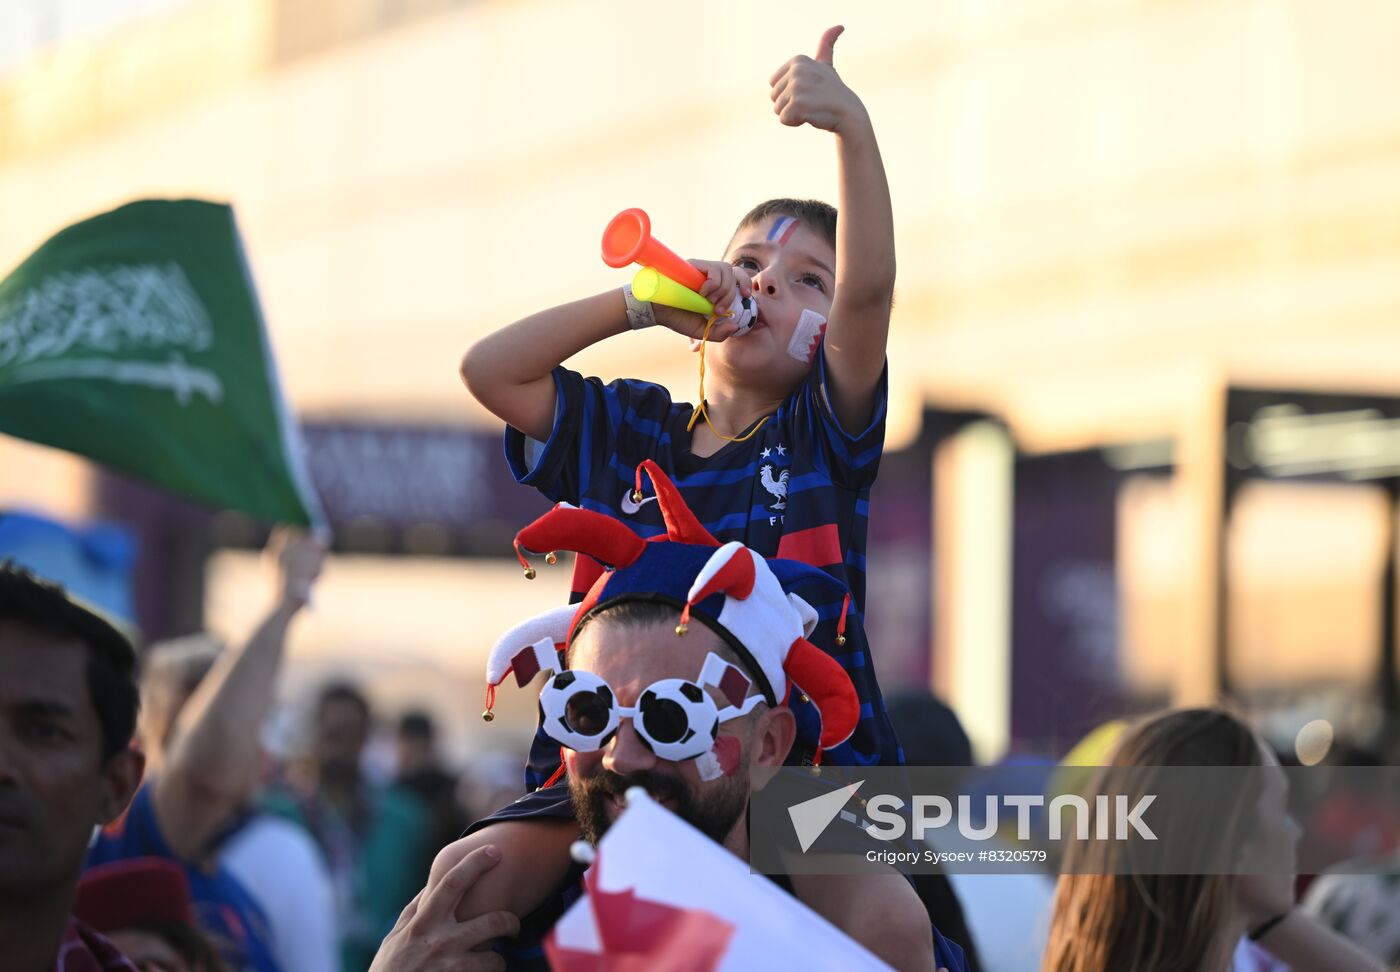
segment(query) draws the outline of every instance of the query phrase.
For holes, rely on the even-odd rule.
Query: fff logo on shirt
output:
[[[790,471],[785,468],[779,469],[776,463],[786,459],[788,450],[781,442],[776,447],[764,447],[759,455],[762,460],[775,460],[768,462],[763,462],[758,471],[758,484],[768,494],[767,507],[770,511],[769,522],[771,527],[784,523]]]

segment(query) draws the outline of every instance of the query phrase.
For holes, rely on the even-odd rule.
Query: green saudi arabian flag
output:
[[[138,201],[71,226],[50,239],[0,283],[0,432],[88,457],[215,506],[239,510],[268,521],[320,526],[324,519],[306,471],[301,440],[284,403],[260,308],[231,207],[195,200]]]

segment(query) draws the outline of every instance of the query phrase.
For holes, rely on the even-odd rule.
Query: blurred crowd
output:
[[[97,950],[74,929],[96,929],[144,972],[363,972],[405,904],[425,882],[435,853],[458,836],[469,821],[509,802],[523,791],[522,754],[487,753],[467,768],[448,767],[440,755],[433,716],[429,712],[375,713],[363,689],[346,681],[322,686],[309,710],[303,744],[290,760],[278,761],[261,746],[262,728],[273,707],[289,629],[307,598],[322,564],[323,550],[309,537],[284,533],[275,537],[266,556],[275,581],[264,620],[245,644],[229,648],[206,633],[144,647],[139,665],[124,635],[47,582],[8,565],[0,573],[0,638],[5,732],[0,743],[0,937],[9,945],[22,939],[43,950],[45,909],[44,892],[59,892],[82,925],[63,917],[63,952]],[[377,731],[394,733],[396,758],[392,774],[380,779],[366,771],[365,749]],[[25,961],[6,968],[49,968],[52,961]],[[61,968],[86,968],[71,956]],[[105,824],[90,843],[93,821]]]
[[[445,764],[431,712],[376,713],[364,688],[343,680],[321,686],[309,711],[304,747],[288,760],[275,760],[260,745],[260,728],[272,710],[290,629],[319,573],[324,551],[309,537],[281,532],[266,554],[272,582],[264,620],[245,643],[230,647],[204,634],[144,647],[139,661],[125,636],[51,584],[11,565],[0,569],[0,946],[11,969],[138,969],[155,972],[365,972],[406,906],[427,883],[434,859],[473,822],[523,793],[523,753],[487,753],[465,768]],[[1277,843],[1266,852],[1291,855],[1301,824],[1333,845],[1333,857],[1367,859],[1320,875],[1248,878],[1169,876],[1152,879],[1150,911],[1106,865],[1093,874],[949,875],[971,969],[1085,972],[1148,967],[1192,946],[1163,934],[1177,922],[1221,953],[1212,968],[1278,971],[1389,969],[1400,963],[1400,824],[1393,794],[1346,784],[1290,802],[1260,794],[1259,815]],[[1105,765],[1281,767],[1297,760],[1273,747],[1241,716],[1219,708],[1176,710],[1105,726],[1070,753],[1008,759],[1007,766]],[[924,690],[891,692],[887,704],[911,766],[972,767],[972,748],[956,714]],[[1397,736],[1387,729],[1371,740],[1335,742],[1325,759],[1338,765],[1395,765]],[[366,748],[377,730],[394,734],[396,760],[389,776],[367,772]]]

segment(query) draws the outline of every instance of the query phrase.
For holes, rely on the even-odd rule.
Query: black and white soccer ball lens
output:
[[[541,720],[550,736],[571,749],[587,752],[599,748],[616,728],[619,717],[610,688],[596,675],[583,671],[566,670],[555,675],[540,698]]]
[[[662,758],[677,758],[677,754],[656,747],[684,746],[700,735],[713,739],[718,727],[718,713],[713,703],[703,690],[692,682],[676,679],[660,681],[645,690],[638,703],[643,732]]]
[[[717,736],[720,714],[713,700],[698,685],[683,679],[668,679],[657,682],[643,690],[635,708],[626,710],[643,742],[660,758],[674,760],[692,758],[705,751]],[[619,726],[623,713],[609,687],[599,676],[587,671],[569,670],[554,675],[540,698],[541,723],[551,737],[566,747],[582,752],[593,752],[605,746]],[[697,748],[696,737],[709,740]]]

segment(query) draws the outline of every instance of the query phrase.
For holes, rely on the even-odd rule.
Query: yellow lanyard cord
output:
[[[721,439],[731,442],[745,442],[757,433],[771,416],[764,416],[750,432],[740,437],[727,436],[717,430],[709,417],[706,405],[704,387],[705,365],[705,349],[711,329],[718,319],[717,315],[712,314],[707,319],[701,339],[699,375],[699,403],[695,408],[687,426],[687,432],[693,431],[698,419],[702,417],[714,435]],[[732,313],[723,316],[732,316]]]

